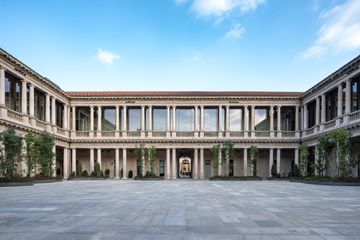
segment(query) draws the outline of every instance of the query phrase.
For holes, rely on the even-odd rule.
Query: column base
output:
[[[173,180],[177,179],[177,177],[171,177],[172,181]]]
[[[36,126],[36,119],[32,117],[30,119],[30,123],[32,126]]]
[[[22,117],[22,121],[25,123],[29,123],[29,119],[28,116],[23,115]]]
[[[123,177],[120,179],[124,180],[127,180],[127,177]]]
[[[119,177],[115,177],[114,180],[120,180],[120,178]]]
[[[0,116],[3,117],[7,117],[7,109],[4,105],[0,107]]]

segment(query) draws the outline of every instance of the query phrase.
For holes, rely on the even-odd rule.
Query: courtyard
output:
[[[97,181],[67,181],[29,186],[0,188],[0,239],[7,239],[307,239],[358,239],[360,232],[360,187],[324,186],[282,181],[250,181],[242,182],[177,180],[173,181],[129,181],[99,180]]]

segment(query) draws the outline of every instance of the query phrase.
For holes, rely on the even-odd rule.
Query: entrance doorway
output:
[[[179,160],[179,177],[182,178],[190,178],[191,176],[191,158],[187,157],[180,157]]]

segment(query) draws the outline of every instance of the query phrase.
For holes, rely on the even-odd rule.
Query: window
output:
[[[325,112],[326,110],[326,121],[329,121],[337,117],[337,105],[338,101],[337,92],[338,92],[337,88],[335,89],[331,91],[326,94],[326,98],[325,103],[326,107]]]
[[[76,131],[89,131],[90,129],[89,124],[90,126],[90,108],[88,107],[77,107],[76,110]]]
[[[229,111],[229,115],[230,125],[229,127],[230,131],[241,131],[242,117],[242,111],[243,110],[239,109],[230,108]]]
[[[56,102],[56,110],[55,108],[56,114],[55,112],[56,116],[56,125],[61,128],[63,127],[63,112],[64,108],[63,104],[57,101]]]
[[[102,131],[115,131],[116,127],[116,109],[113,107],[103,107],[102,110]]]
[[[192,108],[177,108],[176,111],[176,121],[177,131],[193,131],[194,129],[194,109]]]
[[[40,120],[45,121],[45,94],[39,90],[38,89],[34,89],[34,108],[35,117],[39,119]]]
[[[5,105],[10,109],[19,112],[21,112],[21,84],[20,79],[6,73],[5,76]]]
[[[269,112],[268,108],[255,108],[255,131],[269,131],[270,129],[270,123]]]
[[[128,123],[128,131],[140,131],[141,129],[141,109],[139,108],[128,108],[128,112],[127,117],[128,115],[128,120],[127,125]]]
[[[205,123],[204,130],[207,131],[217,131],[218,129],[218,108],[204,108],[204,119]]]
[[[309,128],[313,127],[316,123],[316,101],[313,101],[309,103],[307,107],[308,113],[308,128]]]
[[[351,83],[351,110],[352,112],[360,110],[360,76],[358,76],[354,78]]]
[[[283,131],[295,131],[295,112],[296,108],[294,107],[282,107],[281,110],[281,127]]]
[[[165,108],[155,107],[157,108],[153,108],[153,131],[166,131],[167,113],[167,109]]]

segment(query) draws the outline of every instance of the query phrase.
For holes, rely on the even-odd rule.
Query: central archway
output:
[[[191,159],[192,158],[184,156],[186,157],[180,157],[179,160],[179,171],[178,173],[180,178],[190,178],[191,176],[191,170],[192,168]]]

